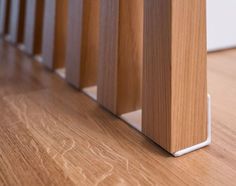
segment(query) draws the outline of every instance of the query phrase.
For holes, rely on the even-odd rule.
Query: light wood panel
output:
[[[68,35],[66,65],[66,78],[69,83],[78,88],[82,88],[97,85],[97,68],[98,60],[99,38],[99,0],[69,0]]]
[[[112,112],[118,115],[136,110],[141,107],[141,83],[142,51],[142,40],[143,18],[143,0],[101,0],[100,33],[100,57],[98,81],[98,102]]]
[[[51,70],[64,67],[65,65],[66,46],[67,24],[68,0],[45,0],[44,18],[43,33],[42,55],[44,65]]]
[[[10,40],[8,40],[14,44],[21,43],[23,42],[24,32],[24,27],[25,9],[25,0],[11,0],[10,16],[9,31]]]
[[[7,0],[0,0],[0,36],[2,36],[5,32],[5,27],[6,13],[7,8],[6,7]]]
[[[143,93],[143,119],[142,124],[144,134],[151,138],[165,149],[172,153],[205,141],[207,137],[207,91],[206,68],[206,0],[168,0],[164,1],[160,0],[150,0],[144,2],[144,58]]]
[[[0,35],[3,35],[8,34],[9,22],[10,5],[10,0],[1,0],[0,3]]]
[[[0,185],[89,185],[132,185],[211,185],[234,186],[236,181],[236,112],[236,87],[235,83],[236,75],[236,50],[214,53],[209,55],[208,66],[209,91],[213,99],[213,141],[211,146],[205,148],[178,158],[172,157],[161,148],[141,134],[107,112],[81,93],[76,91],[55,75],[45,71],[39,63],[33,63],[33,60],[14,48],[0,41],[0,111],[1,115],[0,140]]]
[[[26,0],[26,8],[25,21],[24,38],[25,52],[31,55],[38,54],[42,53],[41,52],[42,35],[43,27],[43,16],[44,4],[44,0]]]

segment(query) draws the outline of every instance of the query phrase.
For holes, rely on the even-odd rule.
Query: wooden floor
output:
[[[208,79],[209,91],[212,95],[213,125],[213,142],[211,146],[179,158],[174,158],[141,134],[100,107],[88,97],[67,85],[63,80],[41,67],[41,65],[5,43],[0,42],[0,185],[84,185],[165,185],[222,185],[227,186],[236,184],[236,50],[209,54],[208,61]]]

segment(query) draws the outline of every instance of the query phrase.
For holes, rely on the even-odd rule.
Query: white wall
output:
[[[235,47],[236,47],[236,0],[207,0],[207,12],[208,42],[208,50],[211,51],[228,48]]]

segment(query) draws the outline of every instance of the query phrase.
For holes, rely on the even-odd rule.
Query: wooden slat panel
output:
[[[26,5],[25,0],[20,0],[20,5],[19,9],[20,7],[19,18],[18,22],[19,20],[18,31],[18,36],[17,40],[18,38],[18,43],[23,43],[24,39],[24,32],[25,16],[25,9]]]
[[[56,8],[57,14],[56,13],[55,36],[55,49],[54,68],[60,68],[65,66],[66,48],[66,40],[68,24],[67,17],[68,19],[68,0],[57,0]]]
[[[25,47],[25,51],[29,54],[37,54],[41,53],[42,30],[43,24],[43,16],[44,0],[26,0],[26,5],[25,28],[24,41]]]
[[[4,35],[5,20],[6,4],[5,6],[6,2],[7,1],[0,0],[0,37],[3,33]]]
[[[141,102],[140,94],[141,90],[141,74],[142,52],[142,40],[143,6],[143,0],[132,0],[128,1],[124,0],[101,0],[101,11],[100,48],[100,61],[99,68],[98,91],[98,99],[99,103],[112,112],[119,115],[139,109]]]
[[[8,33],[9,21],[10,4],[10,0],[0,0],[0,35],[3,35]]]
[[[67,81],[74,86],[78,88],[82,88],[95,85],[97,84],[97,71],[98,55],[99,17],[99,0],[71,0],[69,3],[69,21],[67,49],[66,67]]]
[[[13,43],[19,43],[23,42],[24,32],[24,23],[25,5],[25,0],[11,0],[10,18],[9,31],[10,37],[10,41]]]
[[[16,43],[17,43],[18,29],[18,27],[19,23],[18,25],[19,11],[20,9],[19,8],[20,0],[12,0],[11,4],[10,13],[10,18],[9,31],[10,41]]]
[[[49,68],[50,69],[54,69],[64,67],[65,59],[66,44],[67,22],[67,0],[45,0],[44,20],[43,31],[43,36],[42,53],[43,59],[45,66]]]
[[[42,54],[44,65],[51,69],[53,69],[54,63],[53,65],[54,57],[54,49],[55,31],[55,25],[56,7],[56,0],[45,0],[44,18],[43,31],[43,37],[42,50]]]
[[[25,23],[25,28],[24,33],[25,31],[24,37],[25,35],[24,39],[25,51],[30,54],[33,54],[33,47],[34,31],[34,27],[35,21],[34,23],[35,18],[36,2],[38,0],[26,0],[26,6]]]
[[[117,89],[116,85],[117,79],[117,74],[118,52],[118,47],[119,29],[118,31],[119,25],[119,0],[101,0],[100,21],[100,48],[99,53],[100,57],[99,61],[98,88],[98,102],[111,111],[115,113],[116,111],[116,105]]]
[[[144,133],[168,151],[172,153],[199,143],[205,141],[207,137],[207,101],[206,66],[206,0],[149,0],[144,2],[144,58],[143,93],[143,120],[142,124]]]
[[[66,79],[69,83],[78,88],[80,88],[80,78],[81,58],[81,50],[82,34],[83,14],[83,7],[84,1],[82,0],[72,0],[69,2],[68,27],[68,31],[66,61]]]
[[[41,54],[42,52],[42,44],[43,28],[43,22],[44,6],[44,0],[37,0],[36,11],[35,20],[34,35],[35,33],[34,38],[35,38],[34,41],[34,54]]]

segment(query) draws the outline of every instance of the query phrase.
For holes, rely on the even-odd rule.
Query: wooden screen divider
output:
[[[69,3],[68,29],[67,45],[66,64],[66,80],[72,85],[77,88],[82,89],[89,87],[96,86],[97,84],[97,72],[99,41],[99,0],[71,0]]]
[[[207,51],[206,46],[206,0],[144,0],[144,5],[142,0],[100,0],[100,21],[98,78],[97,101],[104,107],[121,118],[131,122],[130,124],[139,130],[170,153],[176,156],[182,155],[207,145],[209,145],[210,141],[208,135],[208,110],[207,91],[206,58]],[[130,119],[121,116],[143,109]]]
[[[41,54],[42,35],[43,21],[43,20],[44,0],[26,0],[26,7],[25,20],[24,39],[24,50],[27,54],[32,55],[37,55]]]
[[[0,35],[3,36],[8,34],[9,25],[9,21],[10,7],[10,0],[0,0]]]
[[[62,68],[66,67],[65,66],[66,46],[67,26],[68,0],[45,0],[44,4],[44,18],[43,31],[42,52],[43,64],[49,69],[54,70]]]
[[[10,15],[9,32],[9,37],[8,41],[14,44],[22,44],[23,42],[24,33],[24,29],[25,7],[25,0],[11,0]]]
[[[66,68],[66,80],[75,87],[82,89],[88,94],[97,100],[99,104],[111,112],[129,123],[174,156],[179,156],[210,144],[210,121],[209,104],[207,99],[206,34],[206,0],[73,0],[45,0],[43,48],[43,62],[49,69]],[[84,88],[92,87],[96,88],[86,92]],[[67,25],[67,13],[69,15]],[[69,7],[67,12],[67,2]]]

